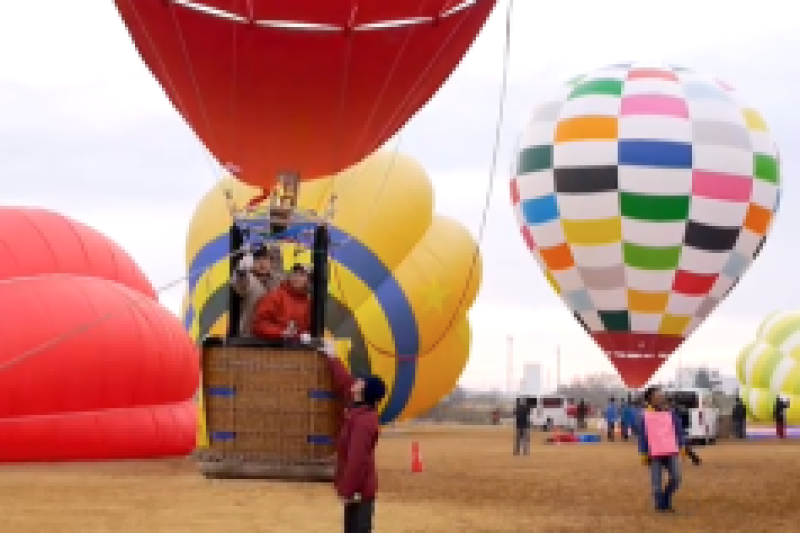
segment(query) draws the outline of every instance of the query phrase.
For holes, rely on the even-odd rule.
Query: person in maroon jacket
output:
[[[370,533],[372,529],[377,482],[375,462],[375,451],[380,431],[380,423],[377,408],[386,393],[386,387],[382,379],[376,376],[353,377],[337,357],[331,344],[326,344],[322,351],[326,355],[331,374],[336,395],[347,403],[344,419],[336,444],[337,458],[334,485],[339,497],[344,502],[344,533]]]

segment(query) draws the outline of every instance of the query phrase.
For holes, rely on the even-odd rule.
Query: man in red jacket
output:
[[[371,533],[374,513],[374,504],[377,488],[377,480],[375,462],[375,451],[380,431],[380,423],[377,408],[386,393],[386,386],[381,378],[374,376],[354,378],[337,358],[331,345],[327,345],[323,350],[326,356],[333,380],[333,386],[337,395],[349,404],[345,411],[345,416],[336,444],[337,460],[334,485],[339,497],[344,503],[344,533]]]
[[[252,331],[255,336],[270,339],[297,339],[302,335],[308,333],[310,328],[311,302],[309,295],[309,273],[303,265],[295,264],[292,269],[288,280],[273,291],[264,295],[257,303],[253,318]]]

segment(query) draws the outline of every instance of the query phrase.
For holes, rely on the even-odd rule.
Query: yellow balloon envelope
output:
[[[752,418],[759,421],[769,422],[773,421],[773,407],[778,394],[790,401],[790,407],[787,412],[787,423],[792,424],[800,424],[800,313],[776,313],[769,316],[759,328],[756,339],[742,350],[737,361],[737,376],[742,386],[740,393]]]
[[[336,176],[301,184],[299,206],[322,214],[334,194],[336,209],[331,225],[332,257],[326,325],[330,335],[336,338],[337,355],[355,372],[380,375],[387,383],[388,395],[380,409],[383,423],[412,418],[426,412],[453,389],[466,364],[470,347],[470,327],[466,316],[477,295],[483,270],[476,242],[462,225],[433,213],[433,188],[424,170],[410,158],[397,154],[378,153]],[[228,177],[220,181],[199,204],[189,228],[187,243],[187,264],[190,286],[184,306],[185,325],[195,338],[226,334],[229,261],[221,260],[229,251],[229,231],[232,221],[225,195],[227,190],[239,208],[262,192]],[[295,245],[283,245],[286,266],[295,261],[309,262],[308,252],[295,250]]]

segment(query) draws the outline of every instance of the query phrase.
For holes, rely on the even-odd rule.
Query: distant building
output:
[[[523,367],[523,376],[520,383],[520,395],[527,396],[534,396],[542,394],[542,367],[540,363],[526,363]]]

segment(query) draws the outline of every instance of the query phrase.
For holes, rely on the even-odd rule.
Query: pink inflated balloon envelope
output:
[[[645,432],[651,457],[664,457],[678,454],[677,439],[675,433],[675,428],[672,413],[668,411],[644,411],[644,420]]]

